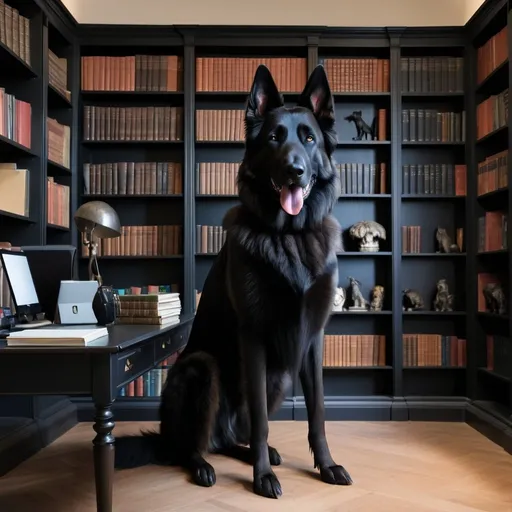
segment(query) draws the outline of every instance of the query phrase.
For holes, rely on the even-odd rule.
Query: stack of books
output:
[[[146,294],[120,295],[120,309],[117,324],[144,324],[168,326],[179,323],[180,319],[181,305],[180,297],[179,293],[150,293]]]

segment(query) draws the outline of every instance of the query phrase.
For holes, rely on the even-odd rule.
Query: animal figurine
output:
[[[439,250],[436,252],[441,253],[454,253],[461,252],[457,244],[453,244],[450,237],[447,232],[445,228],[438,227],[436,233],[436,239],[438,243]]]
[[[424,305],[423,300],[421,296],[417,291],[410,289],[406,289],[402,291],[403,295],[403,310],[406,311],[419,310],[423,309]]]
[[[346,292],[345,288],[341,287],[337,287],[334,295],[332,311],[335,312],[343,311],[343,309],[346,299]]]
[[[383,306],[384,294],[384,287],[380,285],[377,285],[372,288],[371,294],[370,311],[382,311]]]
[[[507,306],[507,302],[506,297],[501,284],[497,283],[489,283],[485,285],[482,291],[485,299],[486,309],[491,313],[502,315],[506,314]]]
[[[359,240],[359,252],[379,252],[379,239],[386,240],[386,231],[382,225],[374,221],[359,221],[350,228],[349,233],[352,238]]]
[[[367,310],[368,306],[368,302],[366,300],[363,296],[360,290],[361,283],[353,277],[348,277],[350,285],[351,298],[353,305],[348,309],[353,310]]]
[[[434,300],[434,310],[439,312],[448,311],[453,311],[453,304],[454,298],[453,294],[449,294],[449,288],[446,279],[439,279],[437,283],[437,291],[436,296]]]
[[[363,120],[362,115],[362,111],[354,111],[344,119],[349,122],[354,122],[357,132],[357,136],[351,140],[362,140],[363,134],[366,140],[368,140],[368,135],[371,141],[375,138],[375,126],[376,118],[374,118],[371,127]]]

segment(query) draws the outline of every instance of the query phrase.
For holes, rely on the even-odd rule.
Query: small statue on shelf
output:
[[[375,124],[376,118],[374,118],[371,128],[363,119],[362,116],[362,111],[354,111],[349,115],[344,118],[347,122],[354,122],[357,132],[357,136],[351,140],[362,140],[364,134],[365,140],[368,140],[368,135],[372,141],[375,137]]]
[[[371,294],[370,311],[382,311],[383,306],[384,294],[384,287],[380,285],[377,285],[373,287]]]
[[[506,315],[507,306],[507,302],[506,297],[501,284],[497,283],[488,283],[482,290],[485,300],[486,309],[491,313],[502,315]]]
[[[436,239],[438,243],[438,253],[456,253],[461,252],[457,244],[453,244],[450,237],[447,232],[445,228],[438,227],[436,233]]]
[[[346,299],[346,292],[345,288],[341,287],[337,287],[334,295],[332,311],[334,312],[338,312],[343,311],[343,309]]]
[[[403,310],[406,311],[421,310],[424,306],[423,300],[421,296],[417,291],[410,289],[404,289],[403,292]]]
[[[349,311],[368,311],[368,304],[366,300],[363,296],[360,289],[361,283],[353,277],[348,277],[350,283],[351,299],[353,305],[349,307]]]
[[[386,231],[382,225],[374,221],[359,221],[350,228],[349,233],[352,238],[359,240],[359,252],[379,252],[379,239],[386,240]]]
[[[434,310],[440,312],[449,311],[453,311],[453,303],[454,299],[453,294],[449,294],[449,288],[446,279],[439,279],[437,283],[437,291],[436,296],[434,302]]]

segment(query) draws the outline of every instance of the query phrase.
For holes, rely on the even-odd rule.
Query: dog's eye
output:
[[[277,136],[275,134],[271,134],[269,137],[269,140],[273,141],[277,141]]]
[[[309,144],[310,143],[314,141],[314,137],[312,135],[308,135],[306,138],[306,140]]]

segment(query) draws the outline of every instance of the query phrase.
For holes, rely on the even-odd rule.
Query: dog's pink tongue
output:
[[[280,202],[282,207],[284,211],[291,215],[295,215],[299,214],[303,206],[303,197],[302,188],[293,184],[289,187],[285,185],[282,188],[280,195]]]

